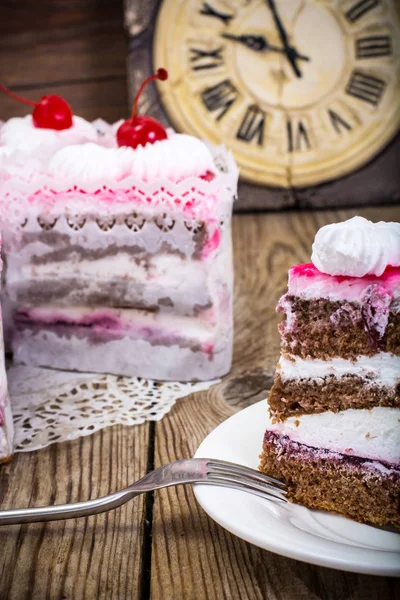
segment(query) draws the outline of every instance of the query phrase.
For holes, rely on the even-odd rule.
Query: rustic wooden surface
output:
[[[124,35],[122,0],[20,0],[16,2],[2,2],[0,9],[0,81],[31,100],[38,100],[43,95],[50,93],[59,94],[67,100],[76,114],[88,119],[101,118],[113,122],[128,115],[126,76],[127,43]],[[23,116],[29,112],[29,107],[19,103],[0,93],[0,121],[15,116]]]
[[[5,527],[0,530],[0,600],[19,600],[27,598],[76,600],[86,598],[107,599],[137,598],[144,584],[143,547],[147,529],[144,496],[116,511],[79,520]],[[99,432],[94,436],[81,438],[74,442],[51,446],[39,452],[16,455],[12,462],[0,468],[0,508],[71,502],[98,497],[125,486],[143,476],[148,471],[149,424],[135,428],[118,426]]]
[[[0,530],[0,600],[44,599],[71,600],[83,598],[195,600],[203,598],[305,600],[393,600],[400,596],[399,583],[387,578],[361,576],[312,566],[263,551],[240,540],[213,523],[196,503],[191,488],[180,488],[142,497],[109,514],[66,522],[7,527]],[[0,508],[83,500],[105,494],[134,481],[152,467],[173,459],[191,456],[205,436],[226,417],[265,396],[272,379],[279,348],[274,307],[286,284],[288,266],[309,260],[311,242],[316,230],[323,224],[357,214],[355,210],[235,216],[234,223],[235,268],[235,339],[234,364],[231,374],[209,392],[197,394],[180,401],[162,421],[131,428],[116,426],[73,442],[52,446],[37,453],[16,455],[12,463],[0,468]],[[122,30],[122,0],[27,0],[2,3],[0,23],[0,79],[33,100],[50,91],[64,95],[77,113],[91,120],[99,116],[113,121],[128,113],[125,65],[126,45]],[[0,120],[27,113],[26,107],[0,95]],[[374,220],[400,220],[400,208],[358,210]],[[130,54],[132,70],[139,68],[134,55]],[[257,204],[253,198],[247,205],[261,207],[262,200]],[[151,0],[140,0],[143,6]]]
[[[49,598],[74,600],[78,598],[201,599],[253,600],[257,599],[302,600],[395,600],[400,594],[399,582],[386,578],[362,576],[309,565],[261,550],[233,536],[214,523],[196,503],[191,487],[165,490],[137,499],[109,514],[69,522],[6,527],[0,530],[0,599]],[[235,337],[234,364],[230,375],[208,392],[198,393],[180,401],[162,421],[130,428],[117,426],[73,442],[52,446],[36,453],[16,455],[12,463],[0,469],[0,508],[83,500],[113,491],[134,481],[149,469],[173,460],[192,456],[201,442],[213,428],[240,409],[265,397],[270,386],[279,349],[275,304],[286,287],[288,267],[295,263],[308,261],[313,238],[318,228],[326,223],[349,218],[357,211],[340,211],[313,211],[256,215],[236,215],[234,219],[235,279]],[[373,220],[400,220],[400,207],[358,211]]]

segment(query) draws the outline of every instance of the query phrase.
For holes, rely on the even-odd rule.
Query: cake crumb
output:
[[[300,424],[300,420],[298,419],[297,418],[294,422],[294,423],[297,428]]]

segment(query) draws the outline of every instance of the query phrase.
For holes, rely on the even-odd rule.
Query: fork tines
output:
[[[283,502],[287,502],[286,496],[286,484],[279,480],[247,467],[220,460],[209,460],[207,463],[207,480],[211,483],[217,484],[226,487],[233,487],[245,491],[251,491],[262,497],[265,497]]]

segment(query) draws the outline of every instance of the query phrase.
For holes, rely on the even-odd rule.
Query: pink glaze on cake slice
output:
[[[398,329],[400,320],[400,267],[388,266],[380,277],[369,275],[361,277],[332,276],[321,272],[312,264],[293,266],[289,271],[288,292],[279,300],[278,310],[286,315],[280,326],[285,351],[296,353],[296,347],[303,359],[309,355],[314,358],[325,358],[324,349],[329,344],[329,355],[340,356],[345,351],[345,358],[356,358],[358,354],[372,355],[378,347],[383,351],[398,353],[399,349]],[[309,338],[313,340],[313,348],[308,350]]]
[[[376,294],[384,295],[388,294],[390,297],[395,299],[400,298],[400,267],[396,267],[388,266],[380,277],[373,275],[366,275],[362,277],[336,276],[332,276],[321,272],[311,263],[306,264],[300,264],[290,268],[289,273],[288,294],[294,295],[307,299],[314,299],[325,298],[334,301],[339,301],[360,302],[363,295],[372,286],[376,290]]]

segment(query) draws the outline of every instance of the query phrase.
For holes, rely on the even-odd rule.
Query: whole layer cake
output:
[[[190,136],[168,132],[166,139],[135,148],[118,146],[116,138],[121,122],[111,126],[101,121],[90,123],[74,115],[71,127],[60,131],[36,127],[31,116],[21,119],[11,119],[0,128],[0,207],[4,239],[6,308],[12,313],[10,338],[15,360],[26,364],[84,371],[104,372],[169,380],[198,380],[218,377],[230,370],[232,347],[232,284],[231,211],[237,188],[237,169],[231,155],[222,148],[215,149]]]
[[[344,223],[327,226],[318,231],[313,248],[312,264],[298,265],[290,269],[288,291],[281,299],[276,309],[284,315],[280,328],[282,350],[268,404],[272,421],[265,434],[260,467],[264,472],[287,481],[290,499],[310,507],[335,511],[362,522],[400,527],[400,225],[393,223],[372,224],[359,216]]]
[[[13,430],[13,422],[8,392],[4,358],[3,331],[1,309],[0,307],[0,463],[7,462],[10,458],[12,454]],[[0,282],[1,278],[2,262],[0,258]],[[1,247],[1,236],[0,238],[0,249]]]

